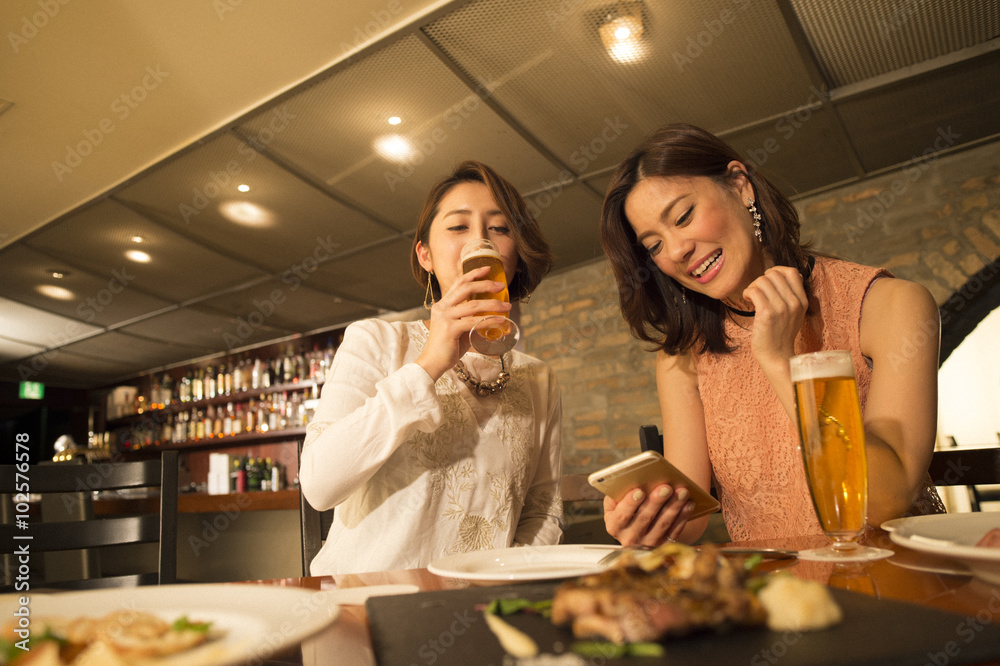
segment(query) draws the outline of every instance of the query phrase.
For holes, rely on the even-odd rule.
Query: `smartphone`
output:
[[[690,501],[694,503],[694,509],[689,520],[719,511],[719,502],[665,459],[661,454],[653,451],[646,451],[588,475],[588,483],[606,495],[618,501],[629,491],[639,486],[647,495],[656,487],[665,483],[676,489],[680,487],[686,488],[690,494]]]

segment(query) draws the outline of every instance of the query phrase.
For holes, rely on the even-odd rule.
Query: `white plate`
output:
[[[193,622],[213,622],[211,631],[219,633],[218,637],[195,649],[155,661],[158,666],[215,666],[265,660],[272,654],[295,645],[332,624],[339,614],[339,608],[326,593],[298,588],[287,588],[257,585],[199,584],[50,593],[21,593],[0,596],[0,617],[11,618],[18,605],[18,596],[30,597],[31,619],[36,622],[44,616],[79,617],[100,617],[116,611],[129,610],[148,612],[171,623],[183,615]]]
[[[476,581],[525,581],[548,580],[580,576],[602,571],[605,567],[597,562],[620,546],[563,544],[563,545],[531,546],[456,554],[436,560],[427,567],[429,571],[439,576]]]
[[[977,512],[973,513],[917,516],[895,521],[889,536],[894,542],[911,549],[936,555],[960,562],[969,568],[975,576],[992,583],[1000,585],[1000,549],[974,546],[991,529],[1000,527],[1000,512]]]

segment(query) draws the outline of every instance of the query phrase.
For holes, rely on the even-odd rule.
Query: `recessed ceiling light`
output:
[[[139,235],[135,235],[131,237],[131,241],[138,244],[144,242],[145,238]]]
[[[71,300],[74,298],[74,294],[69,290],[61,287],[50,285],[41,285],[37,287],[37,291],[48,297],[60,300]]]
[[[125,253],[126,257],[131,260],[140,263],[147,263],[151,261],[151,257],[148,253],[138,250],[130,250]]]
[[[247,226],[262,227],[271,226],[275,221],[275,216],[273,212],[257,204],[246,201],[228,201],[219,206],[220,213],[231,221]]]
[[[250,190],[250,186],[245,184],[241,184],[236,188],[241,192],[247,192]]]
[[[51,271],[51,277],[52,277],[56,279],[61,279],[65,277],[65,273],[60,271],[55,270]]]
[[[380,136],[374,140],[374,150],[385,159],[396,162],[407,162],[415,154],[415,150],[409,140],[402,136],[397,134]]]
[[[396,116],[391,116],[393,117],[388,118],[388,123],[391,125],[397,125],[401,124],[402,120],[400,117]]]

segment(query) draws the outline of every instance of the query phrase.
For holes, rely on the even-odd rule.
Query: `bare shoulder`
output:
[[[872,349],[886,343],[894,344],[892,339],[904,336],[939,337],[940,317],[937,304],[927,288],[917,283],[897,278],[882,278],[874,282],[865,297],[861,317],[861,336],[862,348]]]
[[[670,355],[662,351],[657,351],[656,366],[656,371],[658,382],[664,380],[681,383],[697,383],[697,372],[692,353]]]

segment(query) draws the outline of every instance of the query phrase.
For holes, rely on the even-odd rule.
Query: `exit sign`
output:
[[[19,388],[19,397],[22,399],[27,399],[38,400],[44,398],[44,384],[37,382],[29,382],[25,381],[20,383]]]

